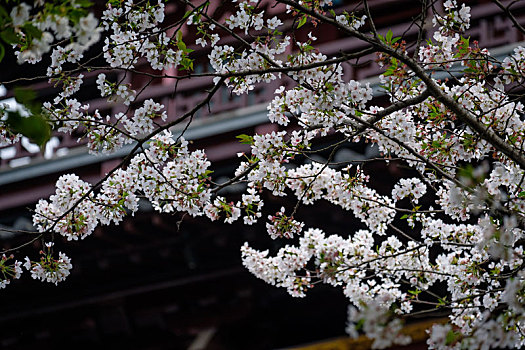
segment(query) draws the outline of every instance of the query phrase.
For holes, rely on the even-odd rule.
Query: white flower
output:
[[[267,26],[270,30],[274,30],[278,27],[284,23],[277,17],[273,17],[267,20]]]
[[[60,252],[57,260],[48,255],[42,258],[40,262],[31,262],[27,256],[24,267],[31,272],[31,278],[56,284],[66,279],[69,274],[72,267],[71,260],[64,253]]]
[[[95,17],[93,13],[89,13],[88,16],[80,18],[78,24],[79,28],[84,31],[87,32],[94,31],[98,24],[98,20]]]
[[[202,45],[200,46],[205,47],[207,44],[205,38],[201,37],[202,38],[198,38],[195,42],[196,45]]]
[[[29,12],[31,8],[30,6],[23,2],[13,8],[10,14],[11,19],[12,18],[14,27],[15,26],[20,26],[24,24],[29,18]]]

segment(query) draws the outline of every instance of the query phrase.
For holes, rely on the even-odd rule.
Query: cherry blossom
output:
[[[41,251],[41,257],[40,261],[31,261],[27,256],[25,259],[24,267],[31,272],[31,278],[56,284],[66,279],[69,274],[72,267],[71,261],[64,253],[60,252],[58,259],[53,258],[52,253],[53,242],[45,243],[45,251]]]
[[[209,3],[198,5],[182,1],[187,11],[176,23],[165,23],[167,7],[162,1],[136,2],[129,0],[108,4],[100,19],[82,6],[78,15],[70,16],[76,2],[67,3],[64,12],[49,11],[41,2],[13,6],[8,24],[20,42],[15,50],[19,63],[36,63],[45,57],[47,79],[57,87],[57,93],[43,102],[42,114],[57,133],[82,132],[78,140],[93,154],[108,154],[130,146],[134,151],[97,183],[88,183],[73,173],[60,176],[53,195],[36,203],[32,224],[46,240],[55,232],[69,241],[87,239],[99,225],[115,225],[139,211],[139,199],[148,200],[157,212],[168,214],[180,212],[228,223],[262,224],[278,249],[259,251],[246,242],[240,252],[243,265],[256,277],[285,290],[294,297],[305,297],[318,282],[340,288],[350,303],[347,330],[353,338],[362,333],[373,339],[373,348],[408,344],[411,340],[402,333],[403,321],[418,312],[447,311],[449,322],[429,328],[428,348],[439,349],[523,347],[525,337],[521,330],[525,321],[524,228],[525,203],[524,110],[519,89],[525,69],[525,48],[517,46],[502,60],[466,36],[474,12],[465,4],[450,0],[421,12],[430,16],[414,26],[429,31],[428,38],[413,45],[390,31],[377,30],[365,3],[353,12],[339,11],[329,0],[277,1],[283,12],[269,15],[258,1],[232,1],[232,11],[217,19],[209,10]],[[241,153],[231,180],[216,184],[208,155],[173,130],[186,130],[202,108],[213,110],[213,94],[250,95],[262,87],[274,93],[265,110],[271,127],[267,133],[238,136],[250,152]],[[154,80],[173,81],[175,95],[179,79],[208,79],[209,90],[202,92],[205,97],[181,115],[174,115],[169,104],[144,93]],[[34,279],[58,284],[68,276],[73,265],[64,253],[53,254],[53,241],[43,245],[40,260],[25,259],[24,265]],[[349,225],[337,233],[310,226],[309,220],[299,221],[303,207],[318,204],[321,200],[343,210],[359,227]],[[327,54],[318,39],[329,26],[363,45],[365,51]],[[357,67],[372,54],[381,70],[378,86],[349,78],[349,67]],[[21,276],[21,262],[4,254],[0,261],[0,289]],[[96,80],[95,99],[122,107],[108,114],[93,108],[81,98],[85,81]],[[9,126],[10,108],[0,107],[0,144],[14,145],[24,133]],[[373,156],[340,161],[339,150],[343,148],[364,149]],[[270,210],[264,202],[271,197],[288,197],[296,205]],[[196,48],[211,65],[205,72],[194,70]],[[369,164],[384,163],[385,174],[377,174]],[[90,47],[97,51],[101,65],[92,65]],[[28,36],[26,23],[31,23],[40,35]],[[242,188],[236,195],[221,190],[230,186]],[[132,78],[141,75],[151,80],[146,85]]]

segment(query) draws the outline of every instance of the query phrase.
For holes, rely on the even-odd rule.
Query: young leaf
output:
[[[304,16],[300,19],[298,24],[297,27],[298,28],[302,27],[306,22],[307,21],[307,17],[306,15]]]
[[[240,143],[247,144],[253,144],[253,137],[245,134],[242,134],[235,137],[238,138]]]
[[[385,38],[386,40],[386,42],[390,43],[392,40],[393,32],[390,30],[388,30],[388,31]]]

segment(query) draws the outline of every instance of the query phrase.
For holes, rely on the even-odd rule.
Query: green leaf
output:
[[[525,191],[523,191],[519,193],[518,196],[520,198],[525,198]]]
[[[393,75],[394,71],[394,67],[392,66],[390,66],[384,73],[383,75],[385,76],[389,76]]]
[[[458,176],[466,178],[471,179],[475,176],[473,176],[474,168],[470,164],[466,166],[459,169]]]
[[[451,330],[447,333],[445,345],[450,345],[454,343],[455,343],[458,338],[459,334],[458,333],[453,331],[454,330]]]
[[[398,66],[398,60],[395,58],[391,58],[391,63],[394,68],[397,68]]]
[[[14,95],[16,102],[22,105],[33,114],[40,114],[42,107],[40,102],[36,101],[36,95],[35,91],[26,88],[16,87],[14,90]]]
[[[37,28],[31,24],[29,22],[22,27],[25,33],[34,38],[39,39],[42,37],[42,31]]]
[[[393,44],[400,40],[402,38],[400,37],[396,37],[392,39],[391,44]]]
[[[77,24],[79,23],[80,19],[86,16],[87,15],[86,10],[85,10],[81,8],[75,8],[70,12],[69,17],[72,23]]]
[[[307,21],[307,17],[306,15],[304,16],[300,19],[298,23],[297,28],[298,29],[303,26],[306,22]]]
[[[19,42],[19,38],[17,34],[15,32],[13,28],[9,27],[0,32],[0,36],[6,43],[11,44],[18,44]]]
[[[3,44],[0,43],[0,62],[2,61],[4,56],[5,56],[5,49],[3,45]]]
[[[91,7],[93,4],[94,3],[88,0],[76,0],[75,3],[75,4],[81,6],[79,7],[87,8]]]
[[[240,140],[239,141],[239,142],[245,144],[253,144],[253,137],[245,134],[242,134],[235,137]]]
[[[190,10],[186,12],[183,17],[183,20],[187,18],[191,15],[193,11],[191,10]]]
[[[389,44],[392,40],[393,32],[389,29],[387,33],[385,38],[388,43],[389,41]]]
[[[180,64],[184,70],[193,70],[193,60],[186,57],[182,59]]]
[[[45,118],[40,114],[34,114],[27,117],[22,117],[18,111],[8,111],[5,123],[13,133],[19,133],[28,138],[33,142],[42,148],[51,137],[51,127]]]
[[[357,330],[361,330],[363,328],[365,321],[365,319],[360,319],[356,324],[355,329]]]
[[[6,11],[4,7],[0,5],[0,17],[3,17],[7,19],[8,18],[10,18],[10,16],[8,12]]]
[[[14,95],[16,102],[21,103],[19,104],[26,105],[33,104],[36,98],[36,94],[33,90],[25,88],[17,87],[14,90]]]

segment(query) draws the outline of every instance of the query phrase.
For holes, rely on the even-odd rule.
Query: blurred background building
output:
[[[0,349],[92,349],[273,349],[295,347],[307,349],[349,349],[368,348],[370,344],[363,339],[351,340],[344,338],[347,301],[340,290],[318,285],[303,299],[294,299],[283,290],[267,285],[242,268],[239,247],[246,241],[261,249],[277,250],[282,243],[268,239],[263,220],[259,226],[228,225],[182,215],[159,215],[146,203],[141,203],[140,211],[117,226],[99,227],[93,235],[80,242],[56,242],[57,246],[71,257],[74,267],[68,280],[56,286],[31,280],[27,274],[0,292]],[[108,156],[91,156],[77,142],[80,132],[76,135],[55,135],[43,152],[26,140],[13,146],[0,148],[0,239],[3,250],[15,247],[27,241],[27,235],[12,234],[4,229],[31,229],[31,210],[38,199],[54,194],[54,184],[61,174],[73,172],[93,184],[117,164],[128,151],[129,147]],[[290,81],[278,81],[257,87],[251,94],[237,97],[223,87],[212,99],[209,109],[203,108],[185,134],[195,148],[203,148],[212,162],[215,180],[222,183],[233,171],[237,163],[236,153],[250,150],[235,139],[235,135],[261,133],[277,130],[266,118],[266,105],[279,85]],[[468,34],[498,57],[506,55],[525,38],[491,1],[467,1],[472,7],[472,27]],[[141,94],[136,103],[152,98],[165,105],[171,120],[190,109],[206,95],[212,79],[192,79],[179,82],[176,93],[172,80],[157,80]],[[418,28],[410,23],[420,12],[420,3],[410,0],[368,0],[377,28],[383,33],[390,29],[410,42],[416,38]],[[297,217],[311,227],[323,227],[328,233],[345,232],[361,225],[342,211],[322,203],[315,206],[302,207]],[[42,66],[19,66],[9,54],[3,59],[0,80],[7,88],[4,102],[9,100],[13,86],[22,84],[35,89],[42,100],[48,99],[55,91],[46,81],[5,83],[14,79],[41,75]],[[365,48],[357,39],[344,37],[332,28],[326,27],[319,31],[317,48],[328,56],[337,54],[341,50],[350,52]],[[96,73],[86,73],[85,84],[77,98],[110,115],[122,111],[122,105],[109,103],[97,96]],[[377,91],[379,68],[371,56],[360,60],[359,65],[344,68],[347,79],[363,79],[372,83]],[[395,164],[387,168],[379,163],[369,162],[364,171],[382,170],[383,178],[374,185],[382,193],[388,192],[399,171]],[[369,158],[375,156],[373,150],[363,145],[338,151],[335,161]],[[425,348],[423,327],[429,325],[421,321],[414,324],[410,330],[417,342],[409,348]],[[207,52],[194,46],[195,71],[208,71]],[[292,200],[265,196],[265,212],[269,213]],[[168,18],[180,18],[187,9],[170,2]],[[520,23],[525,23],[525,1],[514,4],[515,15]],[[227,15],[230,8],[212,0],[216,19]],[[357,1],[336,1],[336,12],[353,9]],[[135,87],[146,83],[143,77],[129,75],[124,78]],[[24,247],[14,254],[21,258],[36,251],[33,247]],[[234,196],[241,191],[233,187],[228,194]],[[271,13],[280,8],[267,7]],[[306,30],[297,34],[306,36]],[[39,250],[40,241],[34,244]]]

